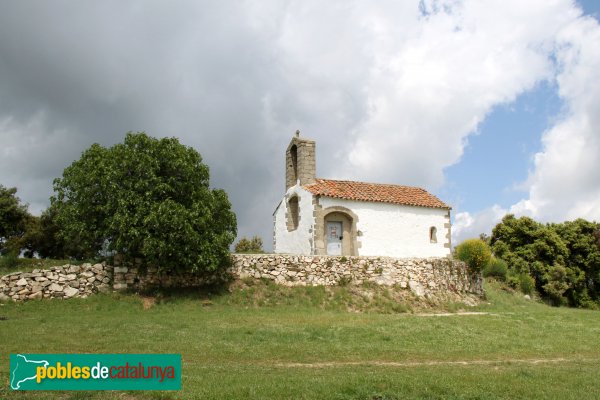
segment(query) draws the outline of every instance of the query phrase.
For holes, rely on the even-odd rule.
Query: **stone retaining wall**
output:
[[[232,254],[228,274],[235,279],[268,279],[285,286],[305,286],[374,283],[379,285],[396,286],[410,290],[418,296],[436,296],[445,294],[468,295],[483,295],[482,279],[480,274],[470,274],[466,265],[462,262],[446,258],[414,259],[400,259],[384,257],[355,257],[305,256],[278,254]],[[156,268],[143,268],[140,260],[130,265],[123,264],[116,258],[114,266],[99,264],[68,265],[47,270],[35,270],[30,273],[17,272],[0,278],[0,301],[51,298],[85,297],[98,291],[121,290],[143,291],[156,287],[195,287],[218,280],[217,276],[209,277],[192,274],[179,274],[161,275]]]
[[[467,266],[462,262],[446,258],[412,259],[401,259],[385,257],[353,257],[307,256],[273,254],[243,255],[232,255],[233,266],[232,273],[242,279],[247,277],[269,279],[286,286],[330,285],[345,284],[360,284],[367,282],[390,286],[397,285],[403,288],[410,288],[417,296],[432,295],[443,292],[483,295],[482,278],[480,274],[473,275],[469,273]]]
[[[396,285],[412,290],[417,296],[434,295],[441,293],[472,294],[482,295],[483,291],[481,274],[471,275],[465,263],[447,258],[413,259],[400,259],[385,257],[355,257],[305,256],[278,254],[232,254],[231,259],[232,265],[228,271],[234,278],[245,278],[268,279],[285,286],[305,286],[372,283],[390,286]],[[155,286],[170,287],[185,287],[196,286],[216,280],[190,274],[160,276],[155,269],[149,269],[143,273],[137,273],[142,268],[135,266],[116,266],[114,272],[114,289],[144,290]]]
[[[69,265],[53,267],[47,270],[36,269],[29,273],[17,272],[0,277],[0,302],[9,300],[18,301],[30,299],[84,297],[99,291],[111,291],[112,267],[104,264],[82,264],[81,266],[75,265]]]
[[[151,289],[157,287],[171,288],[176,287],[198,287],[218,280],[217,276],[209,277],[204,275],[189,273],[185,273],[159,274],[158,269],[154,267],[149,267],[143,266],[141,260],[137,259],[134,263],[124,263],[117,257],[114,258],[114,269],[113,290],[127,290],[142,291]]]

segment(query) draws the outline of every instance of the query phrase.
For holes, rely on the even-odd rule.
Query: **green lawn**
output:
[[[413,398],[439,399],[518,398],[579,399],[600,398],[600,312],[594,311],[549,307],[500,290],[496,285],[487,285],[488,303],[469,310],[487,312],[482,315],[424,316],[407,313],[394,313],[391,307],[362,305],[366,313],[350,312],[345,309],[350,297],[349,288],[311,288],[279,289],[266,284],[229,293],[170,296],[160,295],[155,306],[145,309],[136,295],[99,295],[86,299],[58,300],[0,305],[0,344],[3,355],[0,361],[0,398],[127,399],[247,399],[390,399]],[[148,353],[181,353],[183,361],[183,390],[178,392],[12,392],[8,390],[8,353]]]

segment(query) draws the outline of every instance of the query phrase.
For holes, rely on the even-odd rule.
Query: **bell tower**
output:
[[[286,151],[286,191],[293,186],[299,181],[300,185],[307,185],[315,182],[316,172],[315,141],[302,138],[300,138],[300,131],[296,131],[295,135],[292,139]]]

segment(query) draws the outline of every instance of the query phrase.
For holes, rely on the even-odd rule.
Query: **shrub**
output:
[[[344,287],[350,285],[350,284],[352,281],[352,277],[350,276],[344,276],[339,279],[338,284],[339,286]]]
[[[235,246],[235,252],[238,253],[257,254],[264,253],[263,247],[263,242],[261,238],[257,236],[253,236],[250,240],[245,237],[242,237],[239,242]]]
[[[524,294],[528,294],[529,295],[533,293],[535,289],[535,282],[534,278],[529,275],[530,274],[523,273],[519,275],[519,288]]]
[[[486,277],[491,277],[501,281],[506,281],[507,277],[508,269],[506,262],[498,258],[492,257],[488,263],[483,270],[483,275]]]
[[[488,245],[480,239],[469,239],[464,241],[456,247],[456,257],[460,260],[466,263],[472,272],[480,272],[490,261],[491,255],[491,251]]]
[[[564,295],[566,291],[570,289],[567,269],[563,266],[559,265],[555,265],[545,274],[544,278],[547,283],[543,285],[543,289],[552,305],[559,306],[568,304],[567,299]]]
[[[0,256],[0,269],[3,269],[8,270],[16,268],[18,264],[18,256],[16,252],[12,251],[11,251],[4,255],[5,256]]]

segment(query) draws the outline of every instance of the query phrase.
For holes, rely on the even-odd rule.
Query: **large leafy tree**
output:
[[[27,206],[21,203],[20,199],[16,196],[17,188],[6,188],[0,184],[0,252],[4,253],[10,251],[19,252],[20,240],[25,233],[30,216],[27,210]]]
[[[60,228],[62,238],[76,249],[86,249],[87,254],[76,254],[80,257],[97,253],[103,249],[116,252],[128,258],[139,258],[166,271],[187,270],[198,272],[215,271],[227,261],[229,247],[236,235],[236,220],[226,193],[209,187],[209,170],[196,150],[181,144],[174,138],[155,139],[143,133],[128,133],[123,143],[107,148],[94,144],[75,162],[64,170],[63,177],[54,181],[55,196],[50,200],[56,209],[56,222]]]

